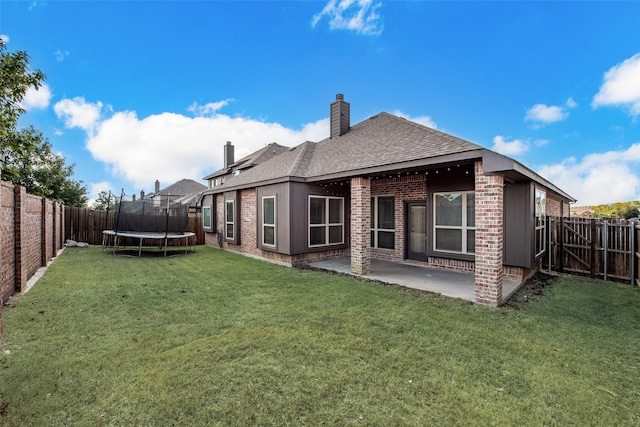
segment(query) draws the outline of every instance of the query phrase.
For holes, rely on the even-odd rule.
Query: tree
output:
[[[108,209],[113,211],[116,201],[116,197],[109,192],[104,191],[100,191],[96,199],[90,207],[95,210],[105,211]]]
[[[44,74],[40,70],[30,71],[29,62],[29,57],[26,52],[20,51],[13,53],[7,52],[5,42],[0,38],[0,156],[7,148],[16,149],[20,141],[14,137],[16,132],[16,127],[19,116],[25,112],[24,108],[20,104],[24,97],[28,88],[31,87],[38,89],[42,84],[45,78]]]
[[[61,156],[52,152],[51,145],[43,135],[32,126],[15,133],[16,146],[5,149],[5,163],[1,173],[2,179],[25,187],[28,193],[58,201],[69,206],[83,206],[87,203],[86,190],[82,183],[72,180],[74,165],[69,166],[65,164],[65,159]]]
[[[7,52],[4,41],[0,39],[0,175],[2,179],[25,187],[28,193],[48,198],[70,206],[83,206],[87,203],[86,190],[81,181],[72,180],[74,165],[67,166],[63,157],[52,152],[51,145],[41,132],[32,127],[20,130],[16,129],[18,120],[25,111],[21,104],[28,88],[32,87],[38,89],[43,83],[45,76],[40,70],[30,71],[28,54],[23,51],[12,53]]]

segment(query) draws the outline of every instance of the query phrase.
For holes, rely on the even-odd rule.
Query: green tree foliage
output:
[[[92,209],[97,210],[104,211],[108,209],[113,211],[115,207],[116,197],[109,192],[104,191],[100,191],[96,199],[91,206]]]
[[[19,143],[15,148],[5,149],[5,162],[2,171],[2,179],[25,187],[28,193],[58,201],[69,206],[83,206],[87,203],[86,188],[79,182],[72,180],[74,165],[69,166],[65,164],[65,159],[61,156],[52,152],[51,144],[42,134],[32,127],[16,132],[16,138]]]
[[[640,206],[640,201],[630,201],[628,202],[618,202],[610,204],[604,204],[590,207],[594,210],[593,218],[614,219],[626,219],[635,218],[640,216],[640,211],[638,210]]]
[[[30,71],[29,62],[29,57],[26,52],[20,51],[13,53],[6,52],[6,46],[3,40],[0,40],[0,151],[9,148],[15,149],[20,141],[12,136],[16,131],[16,127],[19,116],[25,112],[24,108],[20,104],[26,93],[29,87],[39,88],[42,84],[45,78],[44,74],[40,70]]]
[[[18,130],[17,123],[19,118],[25,111],[21,104],[28,88],[40,88],[45,77],[41,70],[31,71],[29,65],[29,56],[23,51],[7,53],[5,43],[0,39],[0,163],[1,179],[25,187],[28,193],[48,198],[70,206],[82,206],[87,203],[86,188],[79,182],[72,179],[74,165],[67,166],[63,157],[53,153],[51,145],[41,132],[32,127]]]

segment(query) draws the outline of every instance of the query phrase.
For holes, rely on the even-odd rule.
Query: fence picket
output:
[[[640,238],[640,225],[622,220],[614,221],[574,218],[553,218],[549,222],[549,236],[555,236],[556,248],[551,251],[549,263],[555,271],[566,272],[608,280],[626,281],[635,285],[640,283],[640,273],[637,268],[640,257],[639,246],[638,242]]]

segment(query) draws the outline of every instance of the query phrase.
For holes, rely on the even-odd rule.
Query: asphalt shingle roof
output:
[[[404,162],[482,149],[478,145],[388,113],[383,112],[355,125],[344,135],[323,140],[317,143],[308,141],[293,148],[283,151],[250,169],[244,170],[237,176],[229,178],[222,187],[236,187],[288,177],[305,179],[387,165],[392,165]]]

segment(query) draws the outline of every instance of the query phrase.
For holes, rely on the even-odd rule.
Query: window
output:
[[[203,223],[203,228],[211,229],[212,225],[211,210],[211,206],[204,206],[202,211]]]
[[[545,252],[546,244],[546,194],[543,190],[536,189],[535,192],[535,249],[536,257]]]
[[[274,196],[262,197],[262,245],[271,246],[275,247],[275,235],[276,223],[275,219],[276,215],[276,202]]]
[[[234,201],[232,200],[225,200],[225,235],[226,239],[233,240],[235,235],[234,230],[235,232],[235,226],[234,228],[235,223],[234,218],[235,220]]]
[[[433,249],[437,251],[458,253],[465,254],[471,254],[475,253],[475,194],[472,190],[468,192],[444,193],[434,193],[434,230]]]
[[[371,247],[375,248],[390,249],[394,249],[395,245],[395,200],[393,196],[375,196],[371,198]]]
[[[310,196],[309,199],[309,247],[317,246],[341,244],[344,242],[344,198],[330,197]]]

